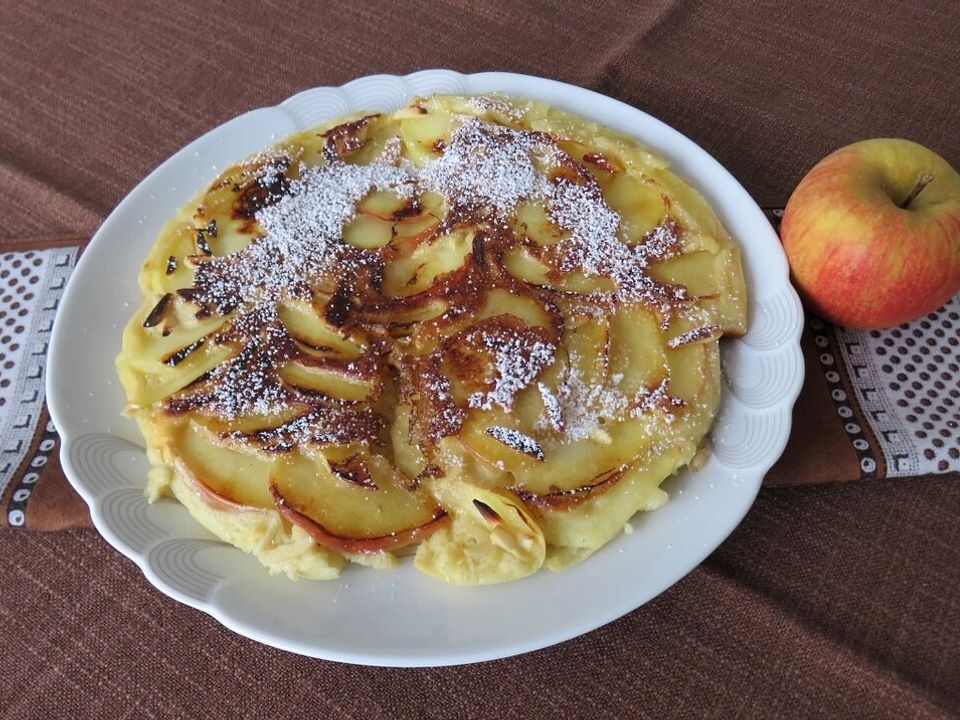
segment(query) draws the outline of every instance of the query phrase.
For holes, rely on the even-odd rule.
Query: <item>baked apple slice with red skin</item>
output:
[[[444,510],[438,509],[435,517],[423,525],[407,529],[383,536],[367,538],[357,538],[345,537],[332,533],[314,520],[290,506],[287,501],[274,486],[271,486],[277,508],[286,519],[305,530],[318,545],[332,551],[345,554],[365,554],[395,550],[421,541],[449,523],[449,518]]]
[[[290,521],[308,532],[320,546],[344,554],[362,554],[393,550],[421,541],[447,523],[446,512],[424,490],[411,490],[406,487],[402,477],[384,458],[366,453],[360,453],[343,461],[331,464],[324,457],[295,454],[279,459],[271,472],[270,489],[276,508]]]
[[[253,511],[272,510],[272,499],[268,491],[269,462],[222,445],[215,432],[197,422],[191,421],[180,426],[169,439],[168,450],[175,458],[177,476],[189,490],[211,508],[220,511]]]
[[[217,492],[197,477],[184,463],[180,463],[178,466],[179,472],[178,478],[196,495],[213,510],[222,511],[242,511],[256,509],[251,506],[239,503]]]

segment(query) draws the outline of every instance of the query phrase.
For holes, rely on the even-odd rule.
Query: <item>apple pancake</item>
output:
[[[635,513],[655,509],[668,499],[660,483],[696,457],[717,410],[720,391],[719,338],[744,333],[746,300],[739,250],[705,201],[654,152],[604,127],[537,102],[503,97],[434,96],[417,100],[396,112],[352,116],[290,138],[228,169],[163,227],[138,275],[144,300],[124,331],[117,369],[152,460],[147,496],[174,495],[207,529],[290,577],[333,578],[348,561],[389,568],[401,553],[415,553],[415,567],[452,584],[498,583],[581,561],[626,529]]]

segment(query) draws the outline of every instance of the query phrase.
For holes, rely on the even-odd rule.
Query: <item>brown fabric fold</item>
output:
[[[793,485],[859,479],[861,472],[856,452],[843,431],[834,406],[829,396],[829,387],[821,370],[811,332],[808,326],[804,331],[801,344],[805,369],[805,383],[794,408],[790,438],[782,456],[764,479],[766,485]]]

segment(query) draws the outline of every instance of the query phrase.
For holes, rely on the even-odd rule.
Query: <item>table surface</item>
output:
[[[525,656],[460,668],[403,670],[354,667],[302,658],[254,644],[153,590],[135,567],[88,529],[52,533],[0,531],[0,717],[429,717],[954,717],[960,703],[960,484],[950,476],[764,489],[742,525],[701,567],[648,605],[589,635]],[[446,67],[468,72],[499,69],[552,77],[597,90],[644,109],[687,134],[732,171],[762,207],[781,207],[806,169],[832,149],[864,137],[901,136],[920,141],[960,167],[959,5],[949,0],[910,6],[899,3],[652,2],[639,9],[603,0],[586,4],[418,2],[344,3],[308,10],[267,3],[205,4],[183,2],[101,5],[0,1],[0,243],[20,245],[89,236],[115,204],[153,167],[191,139],[244,110],[276,103],[304,87],[339,84],[363,74]]]

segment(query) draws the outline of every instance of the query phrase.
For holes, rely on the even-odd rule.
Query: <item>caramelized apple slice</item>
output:
[[[700,305],[711,314],[714,323],[720,326],[724,334],[738,336],[743,335],[747,329],[747,292],[741,264],[741,256],[739,247],[730,242],[717,254],[720,265],[717,275],[719,279],[717,296],[701,301]]]
[[[547,286],[561,291],[582,293],[603,292],[612,292],[615,288],[613,280],[607,277],[588,275],[579,271],[572,271],[559,275],[554,275],[549,265],[534,256],[526,246],[514,246],[504,253],[503,266],[511,275],[532,285]]]
[[[395,406],[393,420],[390,429],[391,444],[393,449],[395,465],[409,483],[417,478],[427,465],[427,460],[421,451],[413,441],[410,432],[410,403],[403,403]]]
[[[492,422],[489,417],[466,424],[460,438],[467,447],[481,457],[502,470],[514,471],[519,465],[528,465],[533,462],[544,462],[545,458],[543,448],[537,439],[517,428],[506,419],[502,423]]]
[[[573,440],[532,437],[540,452],[524,441],[514,441],[501,431],[490,432],[490,428],[507,428],[527,437],[531,437],[518,428],[515,419],[495,411],[488,411],[479,416],[469,417],[458,437],[463,445],[480,460],[495,468],[512,473],[514,487],[534,493],[546,493],[557,490],[571,490],[590,483],[593,479],[630,462],[634,456],[650,445],[652,438],[650,426],[640,418],[616,422],[608,422],[595,428],[588,438]]]
[[[392,227],[395,241],[401,254],[409,254],[404,251],[405,246],[412,244],[414,246],[433,237],[439,224],[437,217],[430,214],[423,214],[394,223]]]
[[[418,547],[414,565],[423,572],[455,585],[478,585],[498,583],[518,579],[536,572],[543,564],[546,549],[542,532],[520,501],[490,490],[470,485],[459,478],[442,477],[431,481],[430,489],[453,517],[453,523],[436,533]]]
[[[247,246],[255,236],[255,230],[243,221],[233,218],[229,214],[225,213],[212,218],[216,223],[217,233],[215,239],[210,245],[215,256],[226,256],[237,252]],[[206,212],[205,216],[209,223],[210,214]]]
[[[204,203],[191,214],[185,207],[173,219],[166,223],[140,269],[139,280],[142,288],[149,293],[161,293],[191,286],[195,262],[207,256],[225,256],[246,246],[256,235],[256,228],[248,218],[234,218],[231,214],[231,206],[236,202],[237,194],[227,189],[223,198],[216,197],[224,191],[220,190],[208,195]]]
[[[630,244],[640,242],[646,233],[660,224],[666,216],[666,207],[661,190],[651,181],[645,181],[632,174],[619,174],[610,183],[605,197],[611,208],[622,217],[622,234],[624,241]]]
[[[648,425],[636,418],[618,422],[606,423],[590,433],[589,438],[563,443],[544,443],[545,462],[524,465],[514,475],[518,486],[533,492],[545,492],[555,489],[572,489],[588,483],[594,478],[612,471],[626,463],[649,446],[652,440]]]
[[[456,231],[430,243],[418,246],[409,256],[400,258],[385,267],[382,290],[387,297],[405,297],[422,292],[430,287],[438,277],[455,270],[464,265],[472,254],[473,231]]]
[[[709,253],[714,255],[718,253],[730,242],[728,238],[724,238],[723,241],[702,231],[685,226],[679,238],[681,254],[689,254],[701,252]]]
[[[645,388],[655,386],[666,373],[666,359],[664,355],[663,342],[656,318],[649,312],[641,308],[631,308],[618,311],[610,319],[609,377],[614,389],[630,399]]]
[[[668,387],[670,395],[683,401],[683,407],[674,409],[675,421],[671,428],[673,432],[688,437],[700,437],[708,431],[719,406],[721,386],[719,346],[715,340],[687,344],[676,347],[668,347],[665,352],[670,372]]]
[[[714,413],[719,399],[720,386],[719,361],[719,350],[716,342],[686,344],[675,348],[668,348],[665,352],[670,371],[668,390],[671,396],[677,397],[689,405],[696,405],[700,411],[710,414]]]
[[[716,296],[720,291],[720,280],[719,273],[722,269],[721,257],[716,253],[706,252],[691,252],[654,265],[649,270],[651,276],[660,282],[685,286],[693,297]]]
[[[389,244],[393,237],[393,223],[373,215],[359,214],[346,224],[343,231],[343,241],[355,247],[366,249],[374,249],[384,247]]]
[[[118,374],[127,393],[129,409],[147,408],[162,399],[182,389],[229,358],[233,351],[227,346],[207,342],[201,337],[169,354],[156,358],[136,354],[131,350],[125,350],[117,359]]]
[[[493,288],[485,295],[483,303],[478,310],[475,317],[475,322],[502,315],[511,315],[519,319],[529,326],[537,326],[548,330],[552,333],[556,323],[553,315],[536,297],[514,293],[501,288]]]
[[[183,258],[194,253],[194,234],[192,218],[181,212],[178,216],[166,223],[139,271],[139,284],[145,292],[158,295],[189,285],[192,274],[183,262]],[[174,263],[170,262],[170,257],[174,258]]]
[[[566,359],[571,372],[576,374],[577,382],[588,388],[605,384],[611,346],[611,330],[610,321],[604,317],[590,317],[576,316],[568,325],[563,344],[566,349]]]
[[[314,349],[328,349],[334,351],[337,355],[346,359],[354,359],[363,354],[366,345],[361,338],[355,335],[348,334],[328,323],[312,304],[301,301],[289,300],[279,305],[277,311],[281,321],[291,336]]]
[[[543,372],[536,382],[518,394],[514,403],[512,413],[517,422],[517,427],[522,429],[526,434],[535,435],[556,430],[554,423],[561,419],[559,405],[553,389],[556,388],[556,381],[561,363],[557,361]],[[546,402],[552,403],[549,410]]]
[[[404,216],[396,221],[393,226],[395,237],[399,243],[409,239],[426,239],[433,236],[433,232],[438,225],[440,220],[446,213],[446,199],[441,195],[432,191],[421,193],[419,200],[420,213]],[[409,254],[404,252],[400,254]]]
[[[514,246],[505,253],[503,263],[505,268],[511,275],[532,285],[547,285],[550,268],[531,254],[527,248],[520,246]]]
[[[293,454],[278,460],[271,474],[271,486],[276,505],[288,519],[307,530],[319,544],[329,549],[349,554],[377,552],[399,548],[423,539],[443,526],[445,513],[436,506],[432,498],[422,491],[412,491],[403,486],[399,475],[383,457],[366,454],[356,455],[351,463],[330,465],[320,454],[311,457]]]
[[[373,190],[357,204],[357,212],[362,215],[371,216],[391,223],[406,217],[419,214],[419,202],[413,197],[406,197],[387,190]]]
[[[309,411],[310,406],[304,403],[293,403],[279,412],[262,414],[258,413],[253,413],[239,417],[226,419],[218,415],[198,410],[191,415],[191,419],[211,433],[222,438],[252,436],[259,432],[271,429],[292,421],[297,417]]]
[[[569,233],[563,231],[554,223],[550,219],[545,208],[541,203],[531,202],[524,202],[519,205],[515,212],[515,218],[514,231],[521,237],[528,237],[539,245],[548,246],[555,245],[566,237]]]
[[[481,298],[471,298],[471,303],[475,309],[471,312],[460,313],[452,317],[439,318],[436,322],[419,322],[410,335],[410,351],[418,355],[424,355],[433,351],[445,340],[461,333],[469,333],[472,328],[484,322],[499,317],[503,317],[505,322],[514,323],[513,317],[525,325],[541,328],[545,331],[546,338],[551,340],[555,337],[560,321],[537,297],[516,293],[500,288],[493,288]],[[437,301],[430,303],[441,312],[423,313],[419,319],[428,320],[440,315],[448,306]]]
[[[268,480],[271,462],[251,453],[240,452],[224,446],[214,434],[196,423],[187,422],[174,434],[167,446],[167,452],[178,459],[178,465],[185,482],[196,490],[209,504],[217,509],[271,508],[273,503]]]
[[[597,150],[606,156],[617,161],[627,169],[643,168],[647,170],[654,169],[664,169],[668,167],[668,163],[660,156],[652,152],[644,146],[638,144],[632,139],[605,129],[605,134],[601,135],[594,133],[590,135],[591,142]]]
[[[153,362],[163,362],[183,348],[214,333],[225,324],[227,318],[216,316],[198,319],[194,317],[195,306],[185,304],[174,295],[167,294],[149,298],[124,331],[124,349],[128,354]]]
[[[724,237],[726,233],[708,204],[696,190],[681,179],[669,169],[651,169],[650,175],[656,182],[674,200],[671,204],[671,211],[677,218],[683,226],[695,231],[701,231],[714,237]]]
[[[445,143],[449,140],[450,126],[450,114],[442,110],[426,111],[421,105],[422,112],[416,111],[404,116],[400,121],[401,135],[407,156],[416,164],[423,164],[434,159],[441,153]]]
[[[172,492],[198,522],[224,541],[255,555],[272,572],[282,572],[293,578],[302,577],[321,580],[336,578],[346,561],[342,556],[317,546],[308,535],[297,527],[285,527],[280,515],[272,505],[267,508],[237,502],[230,497],[251,499],[260,504],[259,489],[254,490],[246,479],[241,479],[244,489],[225,485],[216,490],[206,483],[215,476],[206,471],[208,462],[224,459],[205,455],[207,450],[201,450],[202,460],[187,470],[182,460],[177,467],[179,471],[171,485]],[[198,467],[205,473],[203,482],[192,471]],[[215,477],[222,479],[223,468]]]
[[[382,322],[390,326],[392,334],[396,337],[407,337],[415,332],[427,322],[444,314],[450,305],[443,300],[436,298],[424,298],[423,302],[413,303],[406,307],[401,307],[385,311],[372,311],[364,308],[364,317],[371,322]]]
[[[375,390],[375,383],[370,379],[357,375],[352,375],[335,368],[312,365],[297,361],[282,364],[278,370],[280,378],[289,385],[337,399],[351,401],[359,401],[367,399]]]

